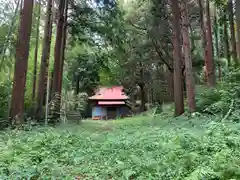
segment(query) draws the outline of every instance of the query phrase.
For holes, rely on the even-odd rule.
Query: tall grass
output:
[[[164,114],[154,117],[148,115],[110,121],[84,121],[79,125],[63,125],[56,128],[45,127],[30,131],[8,131],[0,135],[0,179],[72,179],[78,177],[82,179],[161,179],[167,180],[198,179],[229,179],[231,178],[240,179],[240,125],[237,123],[229,122],[224,124],[219,122],[217,117],[210,119],[203,116],[197,116],[191,120],[184,116],[173,119]]]

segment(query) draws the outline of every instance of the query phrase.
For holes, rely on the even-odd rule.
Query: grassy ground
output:
[[[151,116],[139,116],[132,118],[110,121],[84,121],[77,125],[62,125],[55,128],[40,128],[30,131],[9,131],[3,132],[0,136],[0,179],[67,179],[73,179],[77,177],[81,179],[154,179],[173,180],[178,179],[195,180],[200,180],[221,179],[226,180],[231,178],[240,179],[240,124],[234,123],[220,123],[218,117],[214,118],[199,116],[190,120],[186,117],[181,117],[177,119],[171,119],[168,114],[163,114],[154,118]]]

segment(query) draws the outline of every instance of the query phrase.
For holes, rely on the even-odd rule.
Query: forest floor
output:
[[[200,115],[190,119],[185,116],[173,119],[167,112],[155,117],[148,115],[110,121],[95,121],[87,120],[83,121],[78,125],[60,125],[56,128],[44,127],[35,128],[30,131],[5,131],[0,134],[0,179],[70,179],[131,179],[156,179],[171,180],[184,179],[188,180],[199,179],[222,179],[226,180],[231,178],[240,179],[240,124],[231,122],[227,123],[222,123],[220,117],[207,117]]]

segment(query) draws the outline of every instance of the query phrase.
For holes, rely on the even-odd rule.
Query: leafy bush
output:
[[[3,82],[5,83],[0,83],[0,118],[6,118],[8,114],[7,115],[8,111],[8,105],[11,93],[10,89],[9,85],[10,86],[8,82]]]
[[[211,89],[202,87],[198,89],[197,98],[196,97],[197,103],[197,109],[198,111],[203,113],[218,114],[224,115],[228,112],[231,107],[232,109],[233,110],[238,110],[240,107],[240,71],[235,71],[233,72],[228,74],[223,80],[217,87],[218,88],[213,88]],[[233,107],[230,106],[233,104]]]
[[[78,116],[82,116],[85,110],[87,105],[88,95],[85,93],[80,93],[76,95],[74,92],[75,91],[67,91],[64,95],[62,101],[62,112],[63,112],[65,116],[74,115],[72,114],[77,114],[79,119],[80,118],[82,118]]]

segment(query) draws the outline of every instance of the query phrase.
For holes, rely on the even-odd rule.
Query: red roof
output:
[[[95,95],[91,97],[89,97],[89,99],[94,100],[124,100],[128,99],[128,95],[127,97],[123,92],[123,87],[121,86],[114,86],[112,87],[102,87],[98,88]]]
[[[123,101],[98,101],[98,105],[123,105],[126,103]]]

